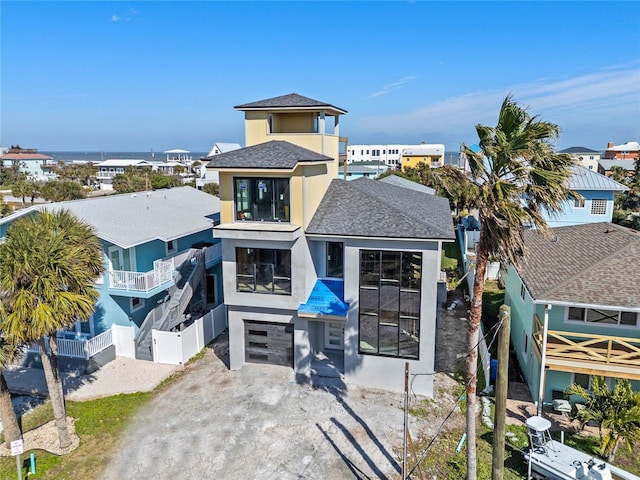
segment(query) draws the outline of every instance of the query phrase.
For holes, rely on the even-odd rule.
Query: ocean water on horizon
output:
[[[53,157],[54,162],[63,161],[69,163],[75,161],[92,162],[96,163],[110,159],[136,159],[160,162],[165,161],[168,156],[161,151],[157,152],[153,151],[137,152],[109,152],[105,151],[99,152],[75,151],[40,151],[38,152]],[[208,154],[208,152],[199,152],[191,151],[190,154],[195,162]]]

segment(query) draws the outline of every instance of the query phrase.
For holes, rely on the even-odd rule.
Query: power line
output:
[[[417,460],[414,466],[408,472],[404,480],[410,476],[426,456],[429,450],[435,442],[435,441],[441,433],[445,425],[454,413],[462,399],[466,397],[466,390],[471,380],[470,378],[465,385],[465,389],[463,393],[461,393],[450,411],[444,419],[433,437],[423,452]],[[505,319],[504,316],[500,321],[500,322],[491,327],[487,333],[481,338],[486,341],[486,337],[495,329],[493,336],[487,348],[490,349],[497,337],[498,332]],[[467,352],[467,356],[480,345],[481,341],[480,338],[476,344],[472,349]],[[474,377],[476,376],[480,365],[476,364],[476,370],[474,373]],[[414,378],[419,375],[421,374],[415,374]]]

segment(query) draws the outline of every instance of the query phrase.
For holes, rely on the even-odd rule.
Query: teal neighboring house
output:
[[[177,188],[127,194],[96,197],[87,199],[37,205],[19,211],[0,220],[0,242],[10,225],[19,218],[41,210],[56,211],[64,209],[93,226],[102,244],[106,274],[96,280],[96,287],[100,294],[94,314],[87,322],[77,322],[73,328],[59,334],[60,338],[82,341],[88,341],[115,326],[134,326],[136,358],[151,360],[151,330],[178,330],[205,313],[223,305],[220,241],[213,238],[213,227],[220,223],[220,199],[187,186]]]
[[[553,228],[547,238],[535,230],[525,231],[526,255],[519,269],[509,266],[503,278],[506,286],[505,303],[511,306],[511,342],[534,401],[550,404],[562,396],[562,391],[572,383],[578,383],[588,389],[593,375],[604,376],[612,387],[617,378],[630,379],[635,390],[640,390],[640,268],[640,233],[608,222],[603,222]]]
[[[18,171],[26,175],[29,180],[38,181],[45,181],[57,178],[53,171],[56,164],[52,157],[40,153],[35,149],[26,149],[18,147],[13,147],[5,154],[0,156],[0,168],[14,168]]]

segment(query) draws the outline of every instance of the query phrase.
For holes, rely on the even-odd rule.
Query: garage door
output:
[[[285,324],[251,321],[245,320],[244,330],[245,330],[245,362],[264,363],[293,367],[293,336],[294,326],[291,324]]]

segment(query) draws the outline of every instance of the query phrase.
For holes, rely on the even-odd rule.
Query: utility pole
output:
[[[402,480],[405,480],[407,475],[407,445],[408,423],[408,400],[409,362],[405,362],[404,394],[404,418],[403,441],[403,452],[402,475]]]
[[[499,317],[501,324],[498,337],[497,352],[498,368],[497,372],[495,396],[495,406],[492,465],[492,480],[502,480],[504,470],[505,440],[506,402],[507,398],[508,382],[509,347],[510,341],[510,307],[506,305],[502,305],[499,310]]]

